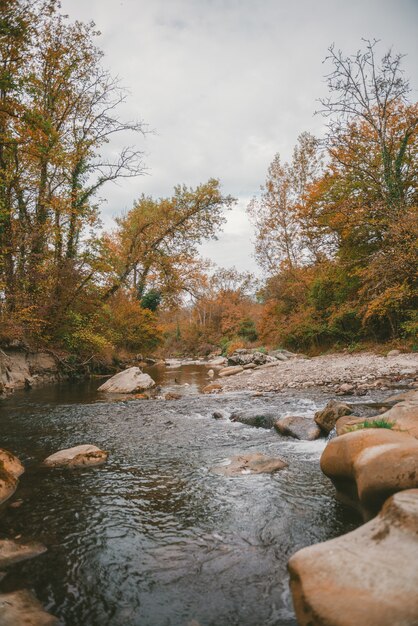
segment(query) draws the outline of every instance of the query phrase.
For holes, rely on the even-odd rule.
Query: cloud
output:
[[[347,53],[354,52],[361,44],[361,37],[382,38],[382,54],[389,46],[408,54],[404,67],[411,77],[415,76],[418,56],[418,39],[416,35],[418,4],[415,0],[371,0],[367,2],[338,0],[297,0],[291,3],[280,0],[132,0],[63,0],[63,8],[73,19],[94,20],[102,33],[99,44],[105,53],[105,63],[112,73],[119,75],[132,94],[124,110],[125,117],[143,119],[157,132],[140,141],[150,175],[105,188],[108,201],[102,207],[104,222],[109,225],[112,216],[130,207],[134,199],[144,192],[158,196],[168,195],[176,183],[195,185],[212,177],[220,177],[225,192],[239,198],[239,208],[231,214],[225,232],[218,241],[203,248],[214,260],[223,266],[233,262],[241,269],[255,270],[255,262],[251,255],[251,227],[245,212],[245,201],[257,192],[265,177],[268,166],[277,151],[286,159],[290,157],[297,137],[304,130],[320,134],[323,127],[322,118],[313,116],[317,100],[325,91],[323,58],[329,45],[333,42]],[[124,144],[119,137],[114,149]]]

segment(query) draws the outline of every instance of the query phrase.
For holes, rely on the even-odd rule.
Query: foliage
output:
[[[374,428],[393,429],[396,423],[382,418],[383,419],[376,419],[370,420],[357,424],[354,426],[349,428],[349,431],[354,431],[363,429]]]

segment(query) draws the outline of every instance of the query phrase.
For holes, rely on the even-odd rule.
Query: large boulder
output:
[[[281,418],[275,422],[274,426],[279,433],[283,435],[292,437],[301,440],[315,440],[321,436],[321,430],[311,417],[309,418],[301,416],[287,416]]]
[[[321,457],[320,465],[322,470],[332,481],[337,491],[337,497],[342,501],[356,508],[366,521],[377,514],[385,500],[391,495],[399,491],[418,487],[418,441],[407,434],[383,428],[369,428],[351,432],[335,438],[328,443]]]
[[[44,460],[42,465],[46,467],[61,467],[72,468],[103,465],[108,457],[108,452],[104,451],[93,445],[81,445],[67,449],[61,450],[51,455]]]
[[[148,374],[144,374],[140,368],[136,367],[131,367],[113,376],[97,389],[100,392],[115,393],[121,394],[136,393],[150,389],[155,386],[155,382]]]
[[[24,560],[31,559],[44,553],[48,550],[43,544],[34,541],[28,542],[15,541],[10,539],[2,539],[0,542],[0,568],[8,567]]]
[[[24,472],[24,468],[22,464],[16,456],[4,449],[0,449],[0,505],[13,495],[17,487],[18,481],[18,477]]]
[[[7,593],[0,594],[0,626],[58,626],[61,622],[55,617],[46,612],[33,594],[28,590],[20,590]]]
[[[249,474],[272,473],[285,468],[288,464],[282,459],[278,457],[270,457],[260,453],[250,453],[248,454],[240,455],[233,457],[226,462],[212,468],[212,472],[227,476],[240,476]]]
[[[387,501],[378,517],[350,533],[329,541],[305,548],[293,555],[289,561],[290,583],[297,619],[300,626],[414,626],[418,624],[418,533],[418,489],[399,492]]]
[[[227,360],[226,357],[220,356],[219,356],[209,360],[207,363],[208,366],[214,367],[218,367],[223,366],[227,364]]]
[[[246,425],[270,429],[274,426],[279,416],[279,409],[259,408],[256,409],[246,409],[235,411],[230,416],[231,421],[241,422]]]
[[[353,411],[347,404],[333,400],[328,402],[325,408],[315,413],[314,419],[318,426],[327,434],[334,428],[337,420],[342,416],[351,414]]]

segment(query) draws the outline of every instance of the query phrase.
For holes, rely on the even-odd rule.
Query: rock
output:
[[[97,466],[105,463],[108,457],[108,452],[104,451],[93,445],[86,444],[59,451],[49,456],[43,461],[42,465],[46,467],[65,467],[70,468],[92,466]]]
[[[288,564],[290,575],[290,584],[297,619],[300,626],[413,626],[418,624],[418,536],[416,531],[418,527],[418,490],[400,492],[388,499],[378,517],[357,529],[338,538],[302,549],[292,556]]]
[[[212,359],[207,362],[207,365],[212,366],[222,366],[227,364],[227,360],[225,357],[219,356],[217,357]]]
[[[224,368],[219,371],[219,377],[222,377],[234,375],[243,371],[243,367],[240,365],[236,365],[238,366],[233,366]]]
[[[401,351],[397,349],[393,349],[395,350],[392,350],[387,353],[387,357],[391,357],[398,356],[401,354]]]
[[[11,497],[14,493],[17,487],[18,481],[18,477],[24,472],[24,468],[18,458],[6,450],[0,448],[0,504],[1,504]]]
[[[243,366],[244,370],[249,370],[254,369],[258,366],[254,363],[249,363]]]
[[[208,370],[207,375],[209,378],[213,378],[215,374],[214,370],[213,369],[209,369],[211,370]]]
[[[267,428],[269,429],[273,427],[279,416],[279,409],[259,408],[260,409],[239,410],[232,413],[230,419],[247,425],[258,427]]]
[[[24,467],[18,458],[8,451],[0,448],[0,466],[3,470],[7,472],[16,478],[20,477],[24,472]]]
[[[140,368],[136,367],[131,367],[119,373],[112,377],[97,389],[99,392],[118,393],[137,393],[151,388],[155,386],[155,382],[153,380],[148,374],[144,374]]]
[[[301,440],[314,440],[320,437],[321,433],[321,429],[316,424],[313,419],[301,416],[288,416],[279,419],[274,425],[277,431],[283,435],[292,437]]]
[[[337,492],[337,498],[358,510],[366,521],[377,514],[387,497],[399,491],[418,487],[418,441],[406,433],[382,428],[371,428],[350,432],[329,441],[321,457],[320,465],[323,472],[332,480]]]
[[[182,398],[182,395],[177,393],[172,392],[168,392],[164,395],[164,399],[167,400],[178,400]]]
[[[239,476],[247,474],[272,473],[287,467],[288,464],[282,459],[277,457],[269,457],[260,453],[249,453],[251,454],[239,455],[231,458],[228,464],[224,464],[213,467],[212,470],[215,473],[227,476]]]
[[[19,542],[9,539],[0,540],[0,568],[5,568],[21,561],[33,558],[46,552],[47,548],[42,544],[38,542],[26,542],[28,543]]]
[[[358,417],[374,417],[379,416],[386,411],[392,407],[392,403],[389,403],[386,401],[382,402],[378,402],[356,403],[345,403],[351,410],[351,414],[352,414]]]
[[[214,392],[221,391],[223,386],[218,383],[211,383],[203,388],[202,391],[205,394],[213,393]]]
[[[340,385],[338,389],[338,392],[344,395],[352,395],[354,392],[355,386],[349,383],[344,383]]]
[[[418,390],[412,388],[411,390],[394,395],[389,397],[385,399],[385,403],[390,404],[397,404],[398,402],[407,401],[418,402]]]
[[[31,592],[27,590],[21,590],[12,592],[0,594],[0,626],[59,626],[60,622],[57,618],[44,611],[43,607]]]
[[[418,402],[413,400],[406,400],[399,403],[387,411],[379,415],[379,419],[395,422],[394,430],[399,430],[403,432],[406,432],[411,436],[418,439]]]
[[[314,420],[323,431],[328,434],[334,427],[336,423],[337,419],[344,415],[352,414],[352,409],[346,404],[334,400],[330,400],[324,409],[315,413]]]

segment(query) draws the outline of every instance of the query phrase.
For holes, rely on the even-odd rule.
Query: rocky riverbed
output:
[[[309,358],[292,358],[285,361],[277,361],[263,365],[253,369],[244,369],[233,375],[222,378],[218,383],[224,391],[238,391],[246,390],[263,392],[270,391],[278,391],[288,388],[302,389],[316,387],[323,387],[338,395],[365,395],[368,390],[377,388],[383,390],[398,387],[403,384],[413,387],[418,385],[418,353],[399,353],[395,351],[387,356],[383,356],[371,353],[349,354],[333,354]]]

